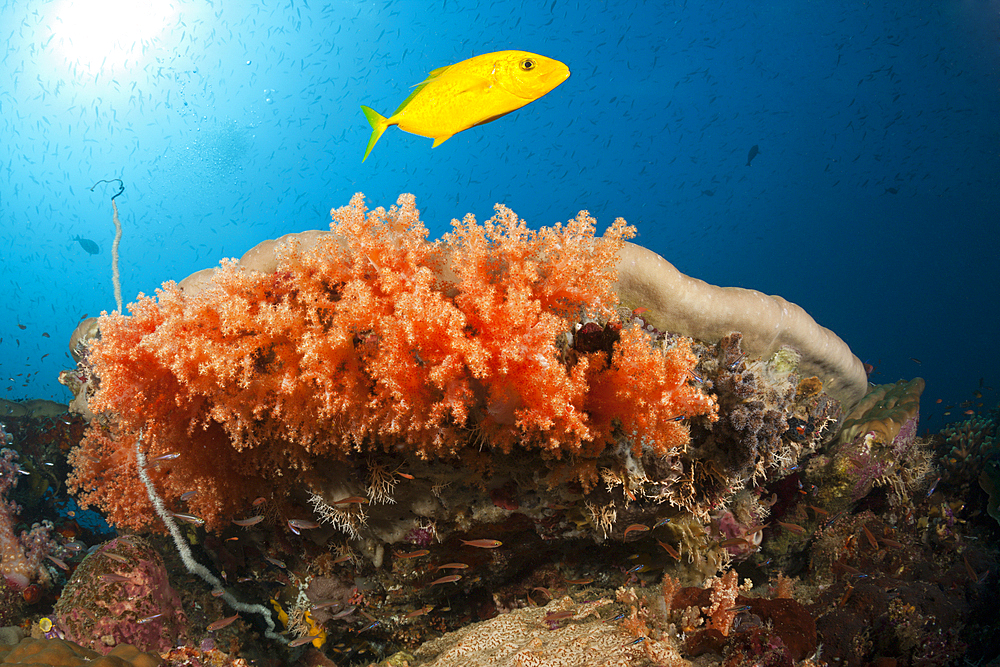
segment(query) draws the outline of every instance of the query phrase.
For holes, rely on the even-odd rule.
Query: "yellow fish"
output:
[[[403,131],[434,139],[434,148],[458,132],[489,122],[526,105],[550,92],[570,76],[569,67],[558,61],[528,52],[511,50],[485,54],[431,71],[424,81],[416,85],[413,91],[388,119],[367,106],[361,107],[373,129],[363,160],[367,158],[378,139],[390,125],[396,125]]]

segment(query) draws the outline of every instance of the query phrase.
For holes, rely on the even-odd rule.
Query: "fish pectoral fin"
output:
[[[433,144],[432,143],[432,148],[434,148],[453,136],[454,135],[447,135],[449,136],[435,138]]]
[[[466,76],[465,80],[455,86],[451,93],[455,97],[462,95],[474,94],[478,95],[493,87],[494,82],[488,78],[473,76]]]

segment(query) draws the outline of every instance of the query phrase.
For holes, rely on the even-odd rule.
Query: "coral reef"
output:
[[[661,261],[624,243],[631,230],[620,220],[600,239],[585,212],[569,223],[534,232],[503,206],[483,225],[468,217],[432,244],[409,196],[390,209],[369,211],[359,197],[335,213],[330,232],[305,232],[262,243],[235,262],[197,273],[131,305],[131,316],[106,315],[75,333],[77,404],[97,411],[80,447],[72,453],[74,489],[120,526],[157,530],[146,492],[136,479],[136,456],[147,459],[152,486],[184,529],[195,556],[219,577],[211,587],[189,577],[178,579],[185,612],[167,632],[202,647],[175,648],[170,659],[190,660],[222,643],[233,654],[297,664],[447,665],[452,664],[722,664],[726,667],[945,664],[974,637],[989,637],[999,563],[978,477],[990,471],[993,429],[977,420],[932,439],[916,437],[921,380],[876,388],[861,401],[857,360],[841,341],[791,304],[747,290],[719,290],[682,276],[653,286]],[[238,615],[224,605],[234,597],[274,611],[287,643],[280,647],[252,614]],[[80,619],[91,604],[64,593],[59,610]],[[128,576],[113,557],[101,574]],[[754,303],[766,309],[758,322],[746,319]],[[849,430],[837,438],[845,408]],[[944,470],[935,490],[935,461]]]
[[[938,447],[940,454],[938,459],[941,469],[941,480],[943,484],[955,486],[968,493],[970,485],[977,480],[982,471],[991,460],[1000,460],[1000,442],[998,438],[997,419],[995,415],[975,415],[964,421],[947,425],[940,433],[943,441]]]

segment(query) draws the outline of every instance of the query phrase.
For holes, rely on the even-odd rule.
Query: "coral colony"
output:
[[[216,273],[211,285],[192,295],[170,283],[154,299],[141,297],[128,317],[110,313],[100,320],[101,337],[91,347],[89,361],[101,383],[89,406],[116,418],[92,426],[72,459],[76,469],[70,483],[120,526],[145,527],[153,520],[152,508],[136,472],[133,445],[142,429],[150,463],[162,462],[149,474],[169,507],[180,507],[180,496],[193,492],[185,507],[215,530],[244,515],[262,490],[290,518],[288,500],[303,489],[319,495],[351,484],[350,457],[371,454],[468,462],[472,470],[487,465],[483,451],[536,452],[546,461],[550,484],[576,482],[592,488],[599,480],[598,463],[607,450],[622,450],[623,465],[647,452],[660,457],[688,443],[687,416],[714,416],[714,400],[693,384],[695,358],[686,339],[658,346],[636,326],[615,320],[614,264],[618,248],[634,231],[619,219],[602,238],[594,238],[594,221],[583,214],[563,226],[532,232],[507,208],[481,226],[470,215],[438,243],[430,243],[411,196],[404,196],[394,209],[366,212],[361,196],[336,212],[331,232],[306,250],[293,241],[278,249],[274,272],[246,271],[229,262]],[[574,325],[587,320],[609,330],[600,341],[574,346]],[[358,506],[331,494],[332,517],[351,512]]]
[[[923,380],[869,387],[863,365],[844,343],[793,304],[749,290],[715,287],[681,274],[662,258],[628,242],[635,230],[619,218],[599,237],[589,214],[535,232],[501,204],[482,225],[470,215],[433,243],[409,194],[390,208],[369,210],[360,194],[334,212],[330,229],[289,235],[140,298],[128,308],[80,323],[69,344],[77,366],[60,378],[75,392],[71,409],[88,420],[70,455],[68,485],[83,504],[99,508],[122,534],[86,555],[64,523],[53,540],[47,523],[18,534],[11,490],[20,469],[12,451],[0,454],[0,545],[7,582],[0,597],[26,610],[25,585],[63,589],[52,616],[39,619],[35,633],[71,639],[105,655],[130,644],[177,664],[240,664],[218,652],[287,656],[290,663],[317,649],[340,664],[419,665],[687,665],[699,655],[731,667],[873,663],[943,665],[965,652],[967,640],[992,620],[977,604],[997,567],[996,552],[968,539],[972,524],[987,515],[959,499],[994,494],[988,512],[1000,517],[996,417],[974,419],[939,436],[939,451],[916,431]],[[177,555],[191,576],[178,584]]]

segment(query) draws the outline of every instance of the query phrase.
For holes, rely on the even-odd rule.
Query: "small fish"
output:
[[[58,558],[51,555],[47,555],[46,557],[55,564],[58,568],[68,572],[69,567],[64,561]]]
[[[144,624],[152,621],[163,616],[165,614],[161,612],[156,614],[144,617],[138,620],[137,623]]]
[[[753,159],[760,153],[759,149],[759,145],[753,145],[748,152],[748,156],[746,166],[750,166]]]
[[[263,520],[263,515],[256,515],[246,519],[234,520],[231,522],[235,525],[242,527],[249,527],[255,525]]]
[[[298,638],[289,642],[288,646],[291,648],[295,648],[312,642],[317,639],[318,635],[313,635],[309,634]]]
[[[314,520],[296,519],[290,519],[288,522],[289,526],[294,529],[305,530],[320,528],[320,523]]]
[[[333,501],[332,505],[349,504],[362,504],[370,502],[366,497],[355,496],[353,497],[349,497],[334,501]]]
[[[131,580],[127,577],[119,574],[111,573],[106,574],[102,574],[99,578],[105,581],[115,583],[123,583]]]
[[[873,533],[864,525],[862,525],[862,529],[865,536],[870,545],[877,551],[879,547],[878,543]]]
[[[801,535],[805,535],[806,531],[803,527],[796,524],[779,521],[776,522],[788,531]]]
[[[571,585],[585,585],[589,584],[593,582],[593,578],[584,578],[572,580],[568,579],[564,579],[564,583]]]
[[[353,606],[350,606],[332,616],[330,620],[337,620],[345,617],[353,613],[357,608]]]
[[[389,126],[394,125],[407,132],[434,139],[434,148],[458,132],[495,120],[540,98],[558,86],[570,76],[569,68],[559,61],[523,51],[499,51],[478,56],[431,71],[423,82],[419,83],[390,117],[386,118],[367,106],[361,107],[373,130],[362,160],[366,160],[377,141]]]
[[[94,241],[76,236],[73,240],[77,241],[80,245],[88,254],[95,255],[100,252],[100,248]]]
[[[426,585],[431,586],[448,583],[456,582],[463,578],[462,575],[455,574],[442,577]]]
[[[281,569],[286,569],[286,564],[282,561],[265,555],[264,558],[270,563]]]
[[[879,541],[883,543],[885,546],[890,547],[897,549],[902,549],[906,547],[903,543],[887,538],[879,538]]]
[[[818,515],[829,516],[829,512],[819,507],[812,505],[807,505],[808,508],[812,510]]]
[[[746,539],[742,538],[732,538],[719,542],[718,546],[721,548],[727,549],[731,547],[742,546],[750,546],[750,543]]]
[[[464,563],[458,562],[449,563],[437,566],[435,569],[437,570],[446,569],[465,569],[469,568],[469,565]]]
[[[537,590],[545,594],[550,600],[553,599],[553,596],[549,589],[541,586],[536,586],[531,589],[532,592]]]
[[[630,532],[644,532],[649,531],[649,527],[643,524],[637,524],[639,523],[630,525],[626,528],[623,535],[623,539],[627,538]]]
[[[240,616],[237,614],[232,616],[223,618],[214,622],[207,627],[207,631],[211,632],[219,630],[224,628],[228,626],[234,622]]]
[[[430,551],[426,549],[406,553],[402,553],[394,551],[393,552],[396,557],[402,559],[416,558],[428,555]]]
[[[334,606],[343,604],[341,600],[337,599],[328,599],[330,600],[321,601],[316,603],[309,608],[312,613],[321,609],[325,609]]]
[[[502,545],[502,541],[491,539],[479,539],[475,540],[462,540],[463,545],[481,548],[496,548]]]
[[[979,577],[975,570],[971,565],[963,553],[962,559],[967,572],[969,574],[971,581],[978,581]]]
[[[205,524],[205,520],[199,517],[189,514],[178,513],[174,512],[169,513],[175,518],[195,526],[201,526]]]
[[[408,619],[418,617],[427,614],[435,608],[434,605],[428,605],[419,609],[409,613],[404,616],[404,619]]]
[[[106,551],[102,554],[106,557],[112,560],[125,564],[127,564],[127,559],[122,555]]]
[[[564,610],[562,611],[546,613],[545,620],[549,622],[561,620],[573,617],[577,612],[570,610]]]
[[[656,542],[671,555],[675,560],[680,561],[681,557],[680,553],[673,547],[669,544],[659,540]]]

